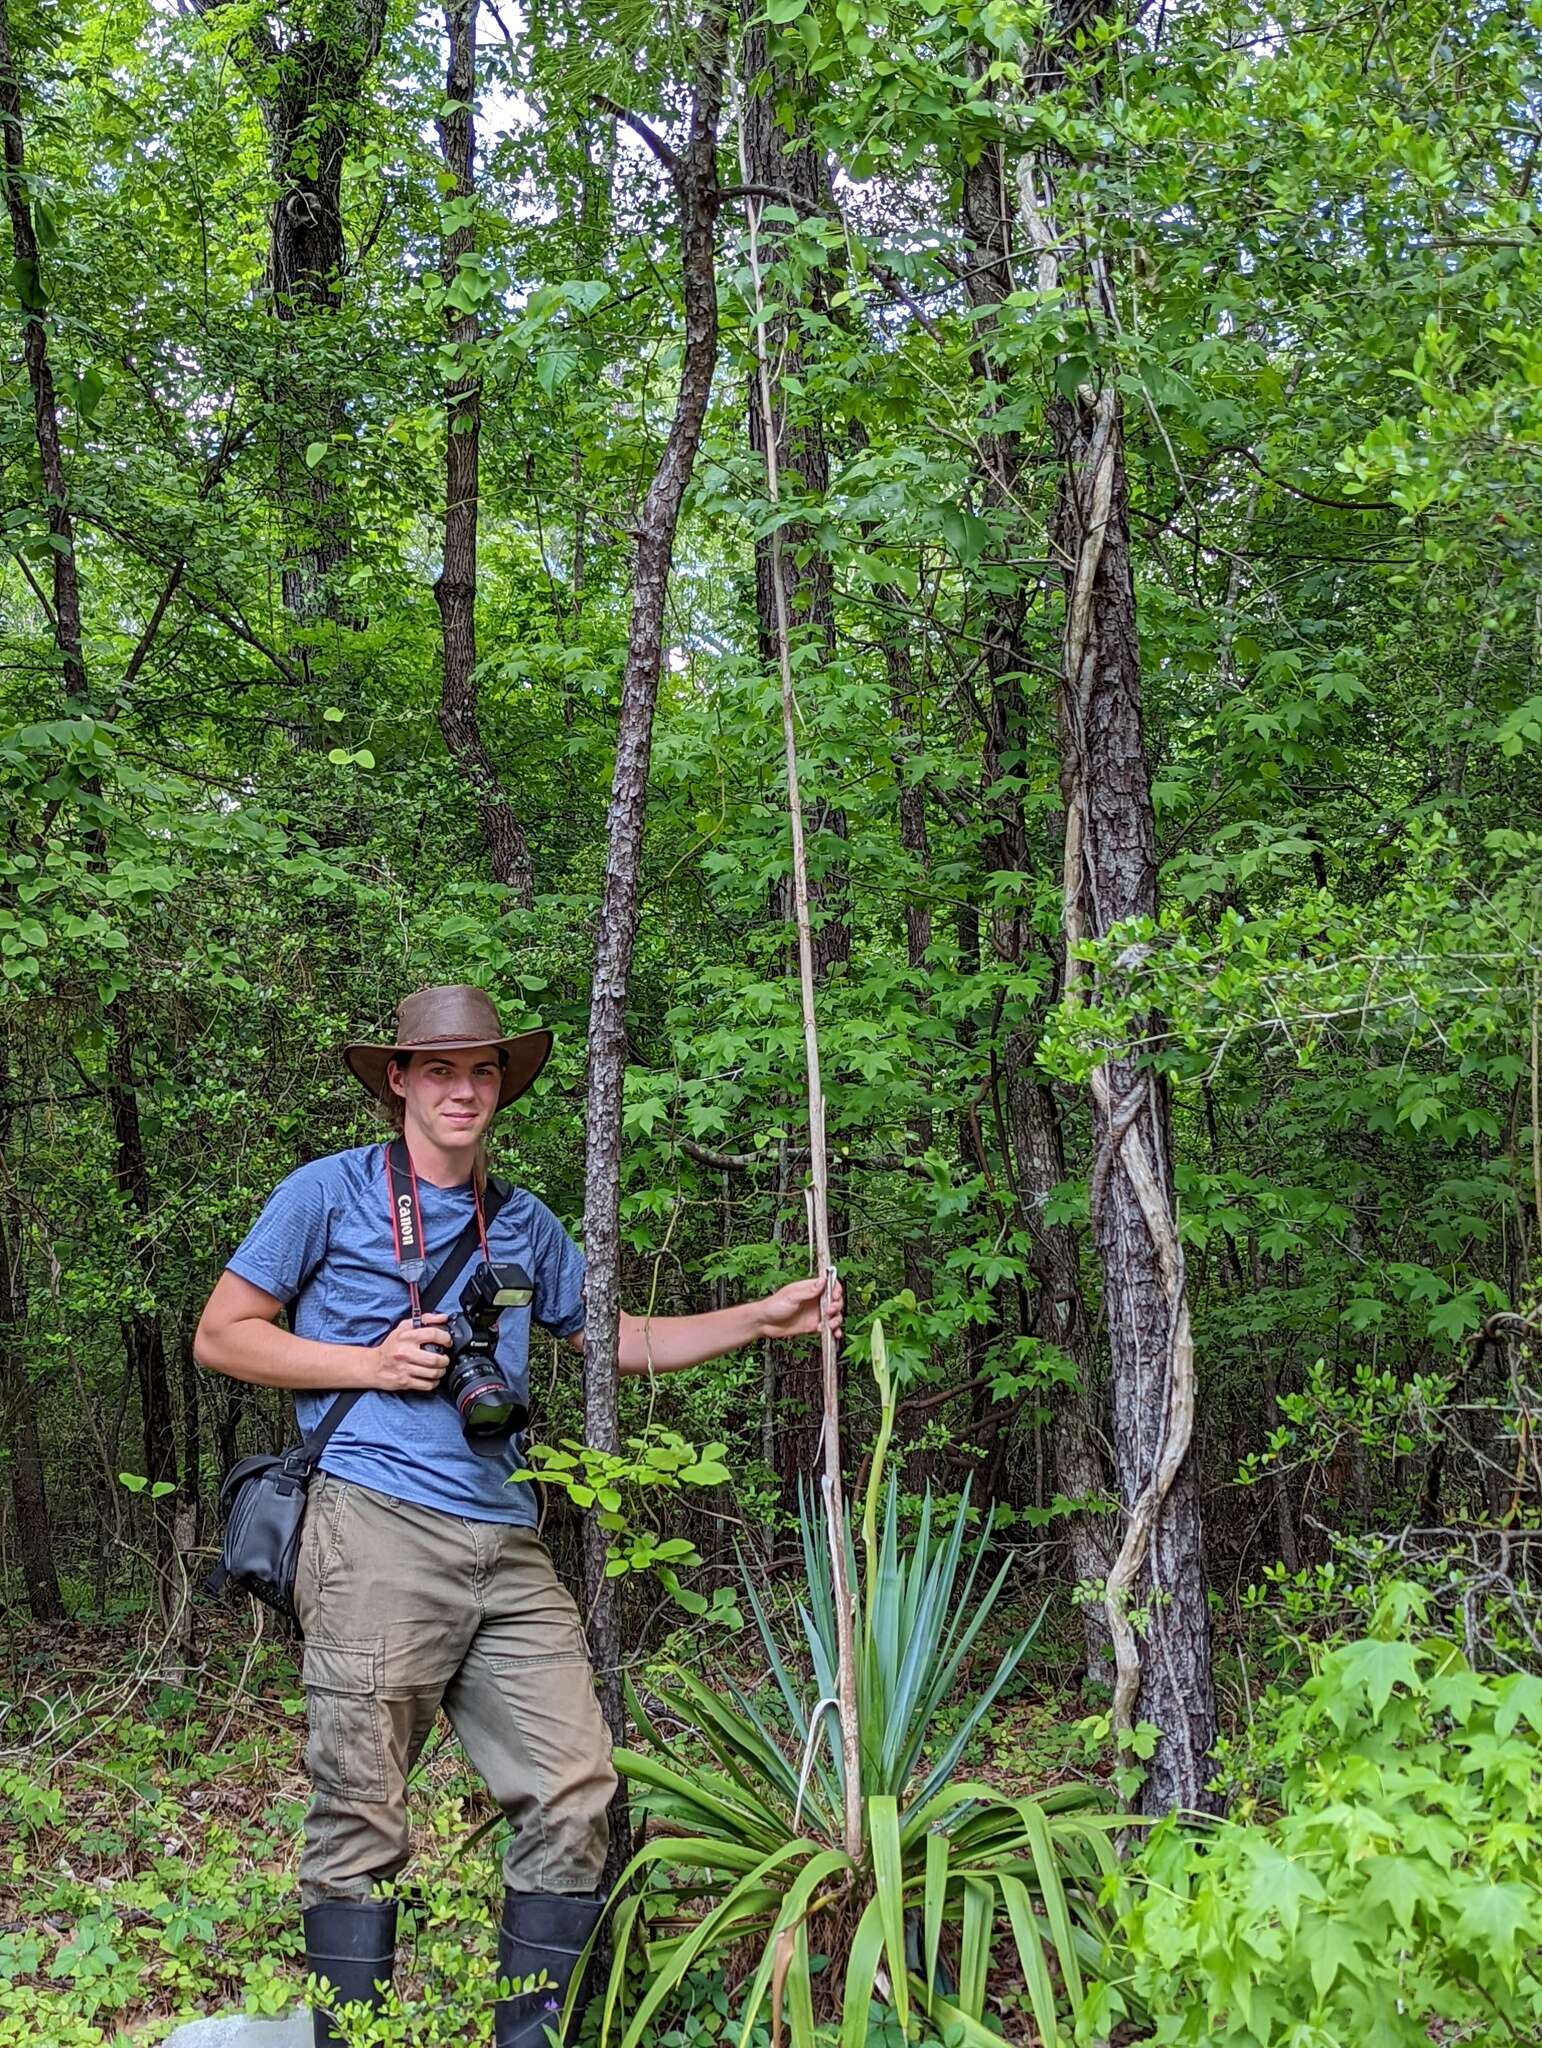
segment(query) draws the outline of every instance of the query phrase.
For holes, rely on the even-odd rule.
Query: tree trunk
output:
[[[14,1114],[4,1045],[0,1042],[0,1403],[19,1558],[30,1615],[41,1624],[66,1618],[56,1570],[34,1391],[27,1372],[26,1317],[27,1301],[23,1219],[16,1201],[10,1166],[10,1143]]]
[[[12,46],[8,0],[0,0],[0,125],[3,129],[3,165],[14,257],[13,281],[23,313],[23,350],[32,403],[35,436],[47,506],[53,590],[53,626],[67,695],[83,703],[88,689],[83,657],[79,582],[72,521],[66,491],[56,398],[45,323],[47,306],[26,175],[21,89]]]
[[[276,320],[296,334],[278,400],[280,496],[286,508],[287,552],[281,582],[284,605],[294,618],[341,618],[341,607],[324,582],[350,554],[346,498],[319,467],[305,463],[305,449],[315,441],[329,442],[342,417],[335,387],[328,374],[308,375],[299,341],[305,321],[337,312],[346,265],[342,204],[342,181],[350,124],[364,80],[380,49],[386,0],[352,0],[317,33],[296,32],[281,40],[287,17],[252,15],[242,23],[241,44],[262,112],[276,192],[270,219],[268,278]],[[200,15],[211,16],[233,0],[192,0]],[[311,650],[301,643],[295,658],[308,676]]]
[[[1113,1725],[1122,1738],[1138,1717],[1160,1730],[1143,1796],[1148,1811],[1214,1810],[1207,1760],[1216,1729],[1197,1474],[1190,1456],[1195,1402],[1192,1338],[1175,1203],[1166,1091],[1159,1077],[1141,1064],[1137,1050],[1099,1065],[1091,1078],[1095,1148],[1091,1187],[1092,1222],[1105,1277],[1115,1463],[1125,1519],[1120,1550],[1106,1581],[1106,1608],[1116,1653]],[[1154,816],[1142,725],[1142,695],[1117,362],[1091,366],[1073,395],[1052,397],[1046,414],[1061,474],[1049,537],[1066,593],[1058,714],[1065,829],[1064,903],[1067,988],[1073,1000],[1089,971],[1075,960],[1077,946],[1132,918],[1155,918],[1157,893]],[[1026,228],[1038,251],[1041,288],[1059,276],[1049,172],[1025,160],[1021,187]],[[1102,255],[1088,233],[1082,294],[1092,339],[1112,332],[1112,296]],[[1142,1648],[1129,1617],[1132,1603],[1149,1614]]]
[[[191,1327],[182,1330],[179,1345],[179,1389],[181,1432],[181,1483],[180,1511],[190,1516],[191,1543],[194,1547],[202,1540],[204,1517],[202,1488],[203,1470],[203,1441],[201,1385],[204,1378],[194,1358]]]
[[[475,42],[479,0],[447,0],[444,11],[448,51],[444,112],[437,127],[446,169],[454,181],[449,197],[457,207],[457,225],[441,238],[441,276],[447,293],[461,298],[445,307],[447,340],[460,368],[446,383],[446,493],[443,564],[434,589],[442,623],[443,667],[439,723],[448,751],[464,777],[475,804],[494,879],[511,891],[522,908],[529,909],[534,901],[534,878],[528,841],[484,740],[479,721],[475,613],[479,490],[480,402],[480,322],[474,298],[464,291],[461,262],[475,250],[476,229],[470,214],[475,196]]]
[[[879,587],[875,594],[886,608],[882,642],[890,690],[891,717],[896,735],[894,754],[899,841],[922,883],[930,874],[930,850],[924,792],[908,773],[908,764],[920,745],[913,663],[901,618],[902,594],[895,588]],[[929,1011],[927,958],[932,940],[932,909],[920,885],[907,892],[904,908],[908,965],[918,1006]],[[905,1283],[920,1303],[929,1299],[932,1281],[932,1248],[930,1234],[923,1225],[914,1238],[908,1237],[903,1248]],[[908,1122],[909,1149],[918,1157],[930,1151],[934,1138],[933,1119],[923,1110]]]
[[[1079,1242],[1070,1225],[1043,1221],[1048,1199],[1067,1177],[1059,1103],[1035,1066],[1039,1012],[1011,1021],[1000,1051],[1007,1160],[1023,1226],[1030,1236],[1035,1292],[1027,1333],[1054,1345],[1074,1363],[1076,1377],[1049,1389],[1052,1449],[1058,1490],[1069,1500],[1096,1500],[1112,1490],[1094,1399],[1095,1349],[1082,1295]],[[1025,884],[1036,868],[1021,795],[1036,718],[1028,687],[1033,664],[1026,636],[1027,596],[1021,573],[983,592],[981,636],[987,682],[982,770],[988,868],[997,875],[1022,878],[990,918],[991,947],[1018,971],[1030,967],[1037,946]],[[974,371],[991,395],[991,411],[1012,395],[1000,384],[988,349],[1000,306],[1014,288],[1009,166],[1001,144],[990,141],[963,173],[963,219],[971,250],[965,289],[976,312]],[[1016,528],[1034,487],[1020,434],[1004,429],[981,435],[981,502]],[[1088,1589],[1104,1581],[1112,1555],[1101,1516],[1084,1510],[1067,1516],[1067,1536],[1075,1582]],[[1089,1603],[1081,1608],[1088,1677],[1107,1682],[1109,1635],[1099,1607]]]
[[[678,199],[685,334],[678,397],[670,431],[647,494],[638,533],[613,785],[607,820],[607,859],[596,947],[589,1026],[584,1228],[587,1269],[584,1373],[586,1442],[613,1451],[619,1444],[617,1389],[620,1301],[620,1149],[626,1051],[625,1002],[635,934],[654,709],[663,654],[665,603],[679,512],[698,449],[716,358],[718,332],[715,251],[718,193],[716,139],[726,59],[726,0],[708,0],[700,18],[688,143],[682,155],[666,152]],[[625,1728],[614,1583],[604,1576],[606,1533],[591,1516],[585,1525],[585,1580],[590,1644],[607,1721],[619,1741]],[[624,1859],[626,1842],[612,1829],[611,1860]]]
[[[124,1203],[130,1242],[125,1246],[146,1298],[121,1314],[120,1325],[127,1362],[140,1399],[144,1474],[152,1487],[160,1483],[176,1488],[177,1457],[170,1381],[161,1319],[153,1301],[156,1275],[149,1228],[153,1205],[139,1119],[131,1046],[124,1020],[112,1014],[108,1020],[107,1096],[115,1148],[115,1179]],[[168,1599],[175,1570],[171,1495],[148,1498],[161,1598]]]

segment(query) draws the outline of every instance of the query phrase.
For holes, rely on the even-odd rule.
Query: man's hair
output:
[[[405,1098],[388,1085],[380,1098],[381,1107],[387,1122],[398,1135],[405,1135]],[[489,1171],[486,1142],[484,1137],[478,1141],[473,1163],[473,1179],[478,1190],[485,1189]],[[388,1064],[405,1071],[414,1055],[410,1050],[392,1052]],[[498,1047],[500,1069],[507,1068],[509,1056],[506,1048]]]

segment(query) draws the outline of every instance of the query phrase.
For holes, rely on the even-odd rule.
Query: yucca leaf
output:
[[[680,1715],[711,1741],[714,1750],[736,1782],[768,1822],[786,1822],[787,1812],[777,1813],[764,1801],[766,1788],[773,1785],[787,1795],[789,1807],[796,1794],[797,1780],[782,1753],[752,1722],[725,1704],[718,1696],[688,1672],[673,1673],[676,1697],[687,1710]]]
[[[984,1597],[972,1607],[965,1603],[971,1598],[968,1589],[959,1596],[948,1582],[938,1586],[937,1595],[941,1610],[949,1622],[944,1639],[937,1646],[924,1699],[924,1712],[928,1715],[953,1689],[959,1670],[990,1615],[996,1598],[1012,1567],[1010,1558],[1002,1564]],[[1031,1635],[1025,1635],[1017,1654],[1026,1648]]]
[[[956,2030],[957,2048],[1002,2048],[1002,2038],[945,1996],[922,1985],[918,1979],[911,1977],[912,1992],[939,2030]]]
[[[909,2013],[907,1993],[904,1918],[904,1871],[897,1802],[891,1795],[877,1795],[866,1801],[876,1898],[883,1930],[896,2011],[902,2032],[908,2027]]]
[[[817,1783],[825,1802],[822,1810],[808,1796],[807,1782],[802,1786],[803,1810],[819,1812],[827,1832],[839,1830],[841,1806],[839,1787],[827,1763],[820,1759],[816,1745],[808,1782]],[[799,1780],[751,1696],[731,1680],[726,1682],[740,1710],[754,1725],[763,1741],[780,1755],[794,1789],[794,1806],[797,1800]],[[805,1738],[803,1755],[810,1755],[810,1748]]]
[[[869,2033],[869,2005],[875,1991],[877,1966],[888,1940],[879,1899],[876,1895],[866,1906],[851,1941],[842,1995],[842,2016],[839,2048],[864,2048]],[[903,1974],[893,1981],[896,1998],[896,2011],[905,1981]]]
[[[832,1561],[827,1516],[822,1500],[817,1499],[813,1487],[799,1483],[799,1528],[805,1568],[805,1581],[809,1605],[817,1622],[819,1639],[833,1651],[836,1641]]]
[[[806,1920],[800,1920],[796,1928],[792,1965],[787,1977],[786,1998],[793,2048],[816,2048],[812,2002],[810,1963]]]
[[[941,1825],[948,1816],[977,1802],[996,1804],[1001,1800],[998,1789],[981,1781],[964,1780],[941,1788],[924,1799],[907,1805],[902,1818],[901,1831],[902,1841],[908,1846],[929,1829]]]
[[[997,1880],[1010,1920],[1037,2033],[1044,2048],[1057,2048],[1060,2036],[1053,1989],[1045,1959],[1037,1921],[1025,1886],[1015,1877],[1002,1875]]]
[[[785,1838],[785,1830],[769,1829],[758,1817],[707,1789],[699,1782],[642,1753],[619,1747],[612,1753],[617,1769],[630,1780],[668,1792],[682,1808],[699,1814],[708,1831],[714,1824],[730,1839],[758,1843],[763,1853]]]
[[[986,1688],[972,1704],[969,1713],[941,1756],[928,1771],[919,1796],[924,1798],[931,1790],[945,1782],[952,1772],[977,1726],[1013,1673],[1026,1645],[1019,1645],[1009,1652]]]
[[[743,1930],[742,1923],[778,1903],[780,1894],[763,1881],[784,1863],[806,1852],[813,1845],[799,1841],[785,1842],[742,1877],[719,1904],[707,1913],[687,1934],[662,1968],[654,1975],[623,2038],[622,2048],[636,2048],[649,2022],[701,1952],[733,1931],[735,1939]]]
[[[1038,1889],[1055,1942],[1061,1972],[1073,2014],[1080,2008],[1083,1995],[1081,1976],[1076,1960],[1071,1921],[1057,1856],[1043,1811],[1030,1799],[1016,1799],[1012,1803],[1022,1820],[1038,1875]]]
[[[782,1900],[768,1935],[746,2007],[739,2048],[747,2048],[747,2044],[773,1976],[776,1940],[779,1933],[805,1918],[817,1887],[828,1878],[852,1866],[842,1850],[827,1848],[810,1857]]]
[[[652,1745],[662,1752],[667,1746],[665,1740],[659,1733],[643,1705],[630,1677],[626,1676],[623,1682],[624,1694],[627,1710],[634,1724],[639,1727]]]
[[[939,1832],[929,1832],[925,1838],[925,1868],[923,1902],[923,1952],[924,1974],[929,1985],[936,1982],[941,1931],[945,1911],[950,1861],[950,1846],[947,1836]]]
[[[1038,1803],[1048,1815],[1085,1808],[1099,1808],[1105,1795],[1101,1787],[1084,1780],[1073,1780],[1045,1790],[1036,1795]],[[1107,1816],[1117,1829],[1130,1824],[1122,1816]]]
[[[619,1995],[624,1987],[625,1965],[632,1929],[642,1904],[641,1894],[624,1896],[610,1919],[612,1961],[605,1988],[599,2032],[600,2048],[605,2048]],[[575,1974],[574,1984],[570,1985],[570,1993],[576,1991],[579,1981]]]
[[[692,1692],[669,1690],[660,1685],[659,1698],[685,1725],[710,1760],[713,1774],[722,1781],[718,1789],[733,1801],[760,1815],[766,1825],[785,1828],[788,1813],[767,1796],[775,1791],[776,1764],[786,1762],[773,1746],[771,1759],[761,1754],[759,1733],[749,1726],[738,1726],[733,1708],[709,1695],[705,1702]],[[744,1755],[744,1737],[748,1738],[750,1754]],[[678,1743],[667,1752],[672,1756],[678,1753]]]
[[[676,1865],[685,1869],[717,1869],[740,1874],[755,1869],[764,1859],[764,1850],[744,1844],[730,1843],[715,1837],[696,1837],[670,1834],[652,1837],[636,1851],[626,1867],[629,1878],[655,1864]],[[722,1890],[721,1884],[701,1888],[704,1896]],[[817,1844],[809,1841],[808,1848],[817,1848]]]
[[[993,1889],[974,1877],[963,1882],[963,1906],[958,1999],[963,2010],[972,2017],[979,2018],[982,2012],[990,1957],[994,1894]]]
[[[739,1554],[740,1573],[762,1642],[797,1739],[804,1740],[807,1734],[801,1690],[792,1680],[778,1647],[767,1612],[756,1590],[743,1557]]]

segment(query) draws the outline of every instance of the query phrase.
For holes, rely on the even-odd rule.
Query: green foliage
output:
[[[901,1538],[892,1483],[877,1514],[893,1407],[880,1326],[872,1341],[885,1411],[863,1518],[863,1570],[858,1574],[850,1514],[843,1526],[859,1647],[857,1701],[862,1840],[856,1857],[845,1844],[845,1761],[836,1701],[836,1583],[827,1516],[806,1501],[800,1521],[806,1567],[798,1598],[804,1653],[787,1655],[768,1611],[745,1574],[771,1686],[711,1685],[681,1667],[651,1687],[658,1708],[691,1731],[694,1754],[659,1732],[640,1699],[632,1707],[649,1746],[616,1755],[655,1831],[625,1873],[633,1888],[613,1918],[614,1959],[602,2018],[602,2039],[619,2023],[623,2048],[643,2042],[687,1973],[751,1940],[760,1958],[736,2019],[742,2044],[768,2009],[774,2026],[783,2010],[797,2048],[813,2043],[816,1999],[841,2016],[841,2048],[860,2048],[880,1977],[902,2038],[913,2010],[968,2042],[994,2039],[981,2020],[1000,1914],[1041,2040],[1052,2043],[1083,2003],[1083,1960],[1097,1953],[1097,1888],[1114,1868],[1109,1834],[1118,1824],[1086,1785],[1015,1799],[956,1774],[967,1741],[1023,1655],[1033,1631],[1012,1643],[947,1740],[929,1754],[926,1739],[994,1605],[1008,1566],[980,1584],[988,1523],[962,1573],[965,1516],[946,1535],[935,1529],[928,1497],[914,1538]],[[629,1963],[644,1970],[635,2001],[627,2003]],[[827,1976],[816,1984],[813,1957],[823,1951]]]
[[[1300,1691],[1267,1702],[1270,1733],[1259,1760],[1278,1778],[1278,1810],[1192,1832],[1168,1820],[1154,1830],[1130,1870],[1117,1933],[1130,1958],[1106,2012],[1123,2002],[1150,2015],[1154,2040],[1295,2045],[1353,2040],[1377,2048],[1428,2043],[1433,2027],[1467,2041],[1532,2039],[1542,2019],[1542,1680],[1531,1673],[1475,1670],[1453,1642],[1424,1633],[1428,1596],[1407,1584],[1387,1589],[1369,1635],[1331,1647]]]
[[[792,450],[776,509],[744,430],[751,333],[742,200],[719,212],[721,361],[671,580],[628,1022],[623,1293],[668,1315],[771,1287],[803,1263],[805,1149],[776,698],[756,610],[756,549],[779,521],[798,577],[829,576],[793,646],[818,925],[833,955],[817,994],[853,1359],[881,1313],[897,1384],[898,1501],[872,1491],[873,1543],[909,1572],[930,1484],[929,1557],[944,1557],[967,1486],[1059,1588],[1065,1511],[1116,1497],[1054,1469],[1069,1383],[1100,1396],[1045,1277],[1043,1231],[1069,1232],[1096,1354],[1105,1282],[1093,1240],[1085,1073],[1112,1045],[1163,1072],[1202,1394],[1195,1436],[1229,1709],[1226,1784],[1278,1792],[1285,1757],[1257,1758],[1255,1672],[1297,1682],[1425,1542],[1424,1584],[1493,1659],[1533,1660],[1531,1594],[1496,1566],[1533,1542],[1541,1501],[1534,1341],[1491,1320],[1536,1303],[1542,718],[1539,694],[1537,8],[1210,0],[1087,20],[1056,81],[1040,58],[1041,8],[773,0],[764,24],[778,131],[833,173],[816,206],[763,208],[761,246]],[[418,982],[472,978],[558,1043],[542,1082],[498,1128],[496,1161],[576,1224],[588,986],[636,528],[679,363],[673,191],[602,94],[677,141],[692,54],[685,11],[536,5],[480,41],[477,199],[447,193],[432,133],[445,88],[434,22],[397,10],[350,119],[340,198],[348,274],[326,319],[276,320],[265,278],[278,195],[256,68],[235,60],[251,9],[10,7],[40,261],[9,277],[11,311],[46,309],[81,577],[88,697],[64,693],[48,583],[55,557],[20,352],[0,378],[0,1253],[7,1476],[24,1502],[32,1424],[70,1608],[122,1621],[150,1597],[150,1537],[173,1482],[141,1442],[155,1412],[171,1417],[177,1507],[209,1506],[223,1459],[290,1435],[284,1402],[180,1373],[196,1308],[266,1192],[302,1158],[380,1134],[334,1052]],[[811,1416],[804,1362],[749,1356],[624,1389],[620,1463],[581,1453],[578,1365],[536,1348],[537,1473],[607,1529],[641,1655],[656,1605],[732,1656],[725,1521],[768,1563],[787,1548]],[[1059,584],[1045,410],[1085,376],[1119,389],[1162,913],[1101,950],[1098,1006],[1060,1005]],[[144,1922],[99,1926],[103,1886],[152,1881],[131,1915],[199,1894],[186,1851],[188,1753],[116,1715],[99,1808],[8,1750],[4,1785],[24,1866],[5,1910],[6,2025],[67,2039],[239,1990]],[[481,392],[477,649],[481,738],[535,852],[534,907],[492,880],[480,798],[444,745],[437,610],[447,376]],[[1047,155],[1070,244],[1101,244],[1117,319],[1097,335],[1067,289],[1040,290],[1015,194]],[[998,148],[1012,244],[999,305],[969,303],[984,258],[965,218],[966,180]],[[283,574],[327,491],[350,544],[303,617],[284,607]],[[293,1818],[253,1823],[252,1911],[274,1936]],[[1053,1742],[1000,1748],[1000,1693],[959,1757],[1035,1783]],[[693,2041],[723,2032],[730,1976],[683,1977],[669,2019]],[[838,1775],[825,1711],[809,1755],[805,1809],[830,1819]],[[1023,1090],[1050,1081],[1059,1186],[1034,1155]],[[148,1389],[126,1338],[139,1316],[164,1339],[168,1384]],[[716,1445],[733,1490],[641,1454]],[[144,1186],[125,1172],[112,1101],[136,1110]],[[938,1708],[933,1761],[973,1713],[968,1687]],[[806,1747],[777,1691],[771,1733],[800,1773]],[[446,345],[445,308],[482,312],[475,346]],[[444,279],[437,238],[471,225],[477,244]],[[845,1424],[863,1442],[878,1404],[852,1383]],[[24,1601],[11,1509],[3,1593]],[[999,828],[1018,810],[1024,852],[1004,868]],[[874,1645],[864,1686],[899,1686]],[[944,1896],[961,1959],[966,1900]]]
[[[605,1575],[615,1579],[631,1573],[651,1573],[685,1612],[735,1630],[743,1619],[727,1587],[718,1587],[709,1598],[682,1583],[680,1570],[702,1565],[702,1555],[687,1537],[663,1534],[654,1513],[658,1495],[673,1501],[687,1487],[715,1487],[726,1483],[730,1473],[721,1461],[726,1445],[716,1442],[697,1448],[672,1429],[656,1429],[629,1439],[626,1453],[606,1453],[567,1437],[559,1445],[535,1444],[530,1448],[526,1469],[513,1475],[564,1491],[576,1507],[593,1513],[607,1535]]]

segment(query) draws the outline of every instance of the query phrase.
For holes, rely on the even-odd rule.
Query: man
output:
[[[316,1429],[339,1389],[366,1389],[326,1445],[307,1503],[294,1599],[303,1629],[312,1795],[299,1874],[308,1966],[343,1999],[377,2003],[393,1972],[397,1906],[374,1889],[403,1870],[410,1849],[404,1786],[440,1705],[514,1829],[505,1857],[498,1974],[522,1980],[544,1970],[555,1987],[497,2002],[496,2048],[538,2048],[601,1910],[607,1807],[616,1782],[578,1614],[536,1533],[536,1502],[529,1486],[509,1481],[521,1458],[517,1440],[473,1446],[440,1386],[449,1340],[448,1313],[411,1315],[400,1236],[416,1210],[425,1272],[432,1273],[475,1217],[481,1240],[442,1296],[451,1305],[480,1259],[520,1264],[531,1279],[531,1306],[501,1311],[495,1353],[505,1379],[525,1399],[530,1321],[582,1352],[584,1257],[549,1209],[523,1189],[486,1218],[484,1138],[495,1114],[532,1085],[551,1050],[547,1031],[506,1036],[484,991],[460,985],[427,989],[401,1003],[394,1042],[344,1047],[348,1069],[383,1105],[407,1146],[410,1195],[378,1144],[321,1157],[281,1183],[215,1286],[194,1339],[199,1363],[247,1382],[293,1389],[301,1429]],[[621,1317],[621,1371],[679,1370],[759,1341],[817,1331],[822,1285],[811,1278],[758,1301],[692,1317]],[[339,2038],[318,2011],[317,2048]],[[832,1286],[828,1313],[839,1330],[841,1293]]]

